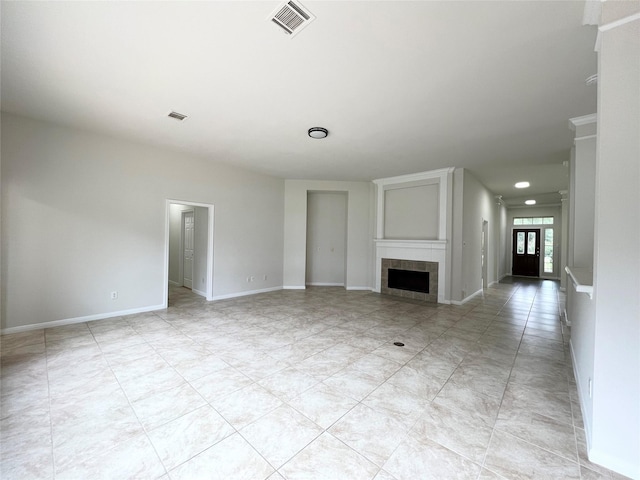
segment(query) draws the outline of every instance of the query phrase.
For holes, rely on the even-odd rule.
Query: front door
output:
[[[183,285],[188,288],[192,288],[194,245],[194,215],[193,211],[183,213]]]
[[[540,229],[517,229],[513,231],[513,251],[512,274],[522,276],[539,276],[540,260]]]

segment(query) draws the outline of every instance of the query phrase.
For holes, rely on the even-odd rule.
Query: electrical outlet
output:
[[[592,398],[593,390],[593,382],[591,378],[589,378],[588,383],[588,390],[589,398]]]
[[[111,300],[116,300],[118,297],[118,292],[116,291],[112,291],[114,292],[111,292],[110,296]]]
[[[267,278],[267,274],[266,273],[263,277],[263,280],[266,281],[268,277]]]
[[[251,278],[249,275],[246,279],[247,283],[251,282]]]
[[[252,274],[250,277],[250,282],[256,281],[255,280],[255,278]]]

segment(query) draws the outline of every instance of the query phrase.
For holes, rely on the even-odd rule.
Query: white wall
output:
[[[505,239],[508,254],[507,257],[507,271],[510,275],[512,271],[512,252],[513,230],[521,227],[512,225],[514,217],[554,217],[554,225],[526,225],[521,228],[541,229],[541,240],[540,247],[541,251],[540,260],[540,277],[560,279],[562,235],[562,206],[552,207],[512,207],[507,209],[507,238]],[[554,269],[553,273],[544,273],[543,265],[544,259],[544,228],[554,227]]]
[[[488,221],[488,229],[486,250],[487,258],[487,279],[489,284],[499,280],[496,268],[500,245],[500,241],[496,236],[496,232],[501,230],[502,217],[500,210],[496,204],[495,195],[476,179],[467,169],[456,169],[454,173],[453,218],[453,234],[452,245],[453,249],[452,282],[452,290],[451,299],[455,302],[463,301],[482,289],[482,262],[481,257],[482,225],[483,221]]]
[[[373,209],[371,191],[373,184],[365,182],[311,181],[303,180],[285,180],[284,245],[284,288],[305,288],[306,253],[307,191],[333,191],[348,192],[347,229],[347,256],[346,289],[367,289],[372,288],[371,280],[372,270],[373,227],[370,223],[370,210]]]
[[[6,329],[53,321],[113,315],[125,311],[152,309],[162,306],[166,286],[164,276],[166,199],[215,204],[214,271],[214,297],[282,286],[284,181],[201,158],[15,116],[2,114],[2,327]],[[259,281],[251,284],[246,283],[246,276],[254,274]],[[110,300],[110,291],[118,291],[118,300]]]
[[[507,239],[508,223],[508,212],[506,206],[501,203],[496,205],[496,218],[499,220],[496,223],[497,246],[497,277],[496,281],[499,281],[509,273],[508,266],[508,259],[510,251],[510,244],[511,240]]]
[[[640,479],[640,134],[640,41],[640,20],[636,20],[602,32],[598,61],[598,139],[596,169],[594,268],[595,326],[593,395],[593,426],[590,454],[592,460],[633,478]],[[612,22],[632,13],[640,13],[640,4],[636,2],[604,2],[602,6],[602,24]]]
[[[325,285],[344,286],[346,269],[347,215],[348,195],[344,192],[309,192],[307,208],[307,232],[306,285]]]

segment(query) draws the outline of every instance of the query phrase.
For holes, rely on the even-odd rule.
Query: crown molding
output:
[[[597,122],[597,114],[593,114],[585,115],[584,116],[576,117],[569,119],[569,128],[574,131],[578,126],[582,126]]]
[[[636,13],[629,15],[619,19],[599,26],[598,29],[599,32],[605,32],[613,29],[623,25],[640,19],[640,12],[636,12]]]
[[[373,183],[380,185],[386,185],[411,182],[416,181],[434,179],[438,179],[454,171],[456,167],[450,167],[446,168],[440,169],[430,171],[385,178],[373,180]]]

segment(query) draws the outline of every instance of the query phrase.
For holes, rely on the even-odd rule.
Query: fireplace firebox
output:
[[[429,272],[394,269],[390,268],[388,271],[388,288],[397,289],[414,292],[429,293]]]
[[[438,289],[438,263],[436,262],[405,260],[401,259],[382,258],[381,267],[381,293],[391,295],[437,303]]]

